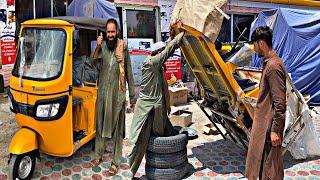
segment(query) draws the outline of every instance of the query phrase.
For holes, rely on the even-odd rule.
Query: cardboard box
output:
[[[179,110],[175,112],[171,115],[171,119],[170,120],[173,125],[174,126],[178,126],[185,127],[189,126],[192,122],[192,112],[184,110]]]
[[[170,102],[171,107],[173,105],[178,105],[183,104],[187,102],[188,88],[186,87],[183,87],[179,88],[169,88]]]
[[[203,123],[203,127],[202,130],[204,134],[209,135],[215,135],[219,134],[219,133],[213,125],[212,123],[205,123],[204,125]]]

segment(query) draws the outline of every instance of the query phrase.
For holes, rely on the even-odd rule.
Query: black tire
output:
[[[150,166],[151,166],[155,168],[170,168],[183,164],[186,160],[187,162],[187,150],[186,148],[183,150],[175,153],[165,154],[160,154],[154,153],[147,151],[145,158],[146,158],[146,163]]]
[[[149,139],[147,150],[154,153],[165,154],[169,153],[173,153],[181,151],[186,148],[186,146],[188,142],[188,136],[185,134],[177,134],[179,135],[164,137],[159,137],[151,136]]]
[[[9,175],[10,179],[11,179],[30,180],[33,174],[35,167],[36,161],[36,157],[34,152],[31,152],[27,153],[19,155],[12,155],[10,160],[9,169]],[[21,163],[28,163],[26,164],[25,164],[27,168],[24,173],[22,172],[19,173],[19,168]]]
[[[147,178],[151,179],[160,180],[178,180],[183,178],[184,177],[185,177],[188,172],[188,161],[185,161],[184,163],[178,166],[171,168],[164,169],[156,168],[149,166],[146,163],[145,169]]]

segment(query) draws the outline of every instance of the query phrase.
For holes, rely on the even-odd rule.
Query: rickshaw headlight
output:
[[[49,117],[49,112],[51,104],[46,104],[48,105],[39,105],[37,108],[36,116],[39,117]]]
[[[54,104],[52,104],[52,109],[51,110],[50,117],[52,117],[56,116],[59,110],[59,108],[60,104],[58,103]]]
[[[67,108],[68,104],[68,99],[69,99],[68,95],[65,95],[60,97],[49,99],[43,99],[36,101],[32,111],[32,117],[33,117],[37,120],[42,121],[46,121],[57,120],[63,116]]]
[[[37,107],[36,116],[41,118],[44,117],[52,117],[56,116],[59,110],[59,108],[60,104],[58,103],[54,103],[56,104],[50,104],[40,105]]]

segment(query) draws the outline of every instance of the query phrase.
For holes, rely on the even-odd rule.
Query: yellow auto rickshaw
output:
[[[9,146],[10,157],[9,161],[10,175],[12,179],[30,179],[34,171],[36,161],[36,157],[40,157],[40,152],[53,156],[64,157],[68,157],[72,155],[82,146],[94,138],[96,133],[95,124],[95,108],[97,93],[97,67],[90,64],[90,58],[91,51],[95,46],[94,42],[97,36],[98,30],[105,31],[106,20],[86,17],[58,17],[47,19],[36,19],[22,22],[16,60],[10,79],[10,86],[8,90],[8,95],[11,102],[11,109],[16,115],[16,120],[20,128],[15,134],[12,139]]]

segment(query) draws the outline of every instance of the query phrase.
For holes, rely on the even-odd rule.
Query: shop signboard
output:
[[[15,20],[16,22],[14,1],[10,0],[0,0],[0,33],[1,49],[1,53],[2,65],[4,65],[13,64],[15,59],[16,53],[15,33],[16,29],[16,25]]]
[[[182,68],[181,61],[181,53],[180,49],[177,49],[174,53],[174,55],[169,58],[166,62],[165,64],[166,68],[166,76],[167,80],[171,80],[170,79],[175,77],[177,80],[181,80],[182,76],[182,71],[181,66]]]
[[[0,55],[1,53],[0,60],[0,74],[2,74],[4,83],[4,87],[7,87],[9,84],[9,79],[14,63],[16,55],[16,45],[15,41],[16,21],[14,0],[0,0]]]
[[[161,32],[169,32],[170,22],[171,15],[175,6],[176,2],[176,0],[159,0],[158,3],[160,8],[161,24]]]
[[[176,3],[176,0],[158,0],[158,4],[160,8],[161,26],[161,35],[162,41],[166,41],[169,37],[169,32],[171,20],[170,18]]]

